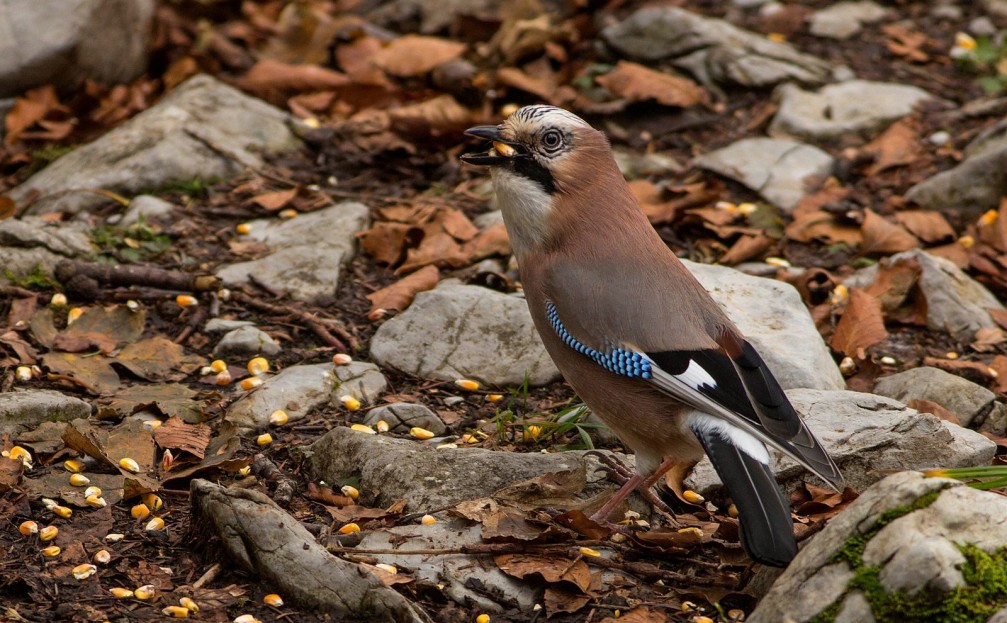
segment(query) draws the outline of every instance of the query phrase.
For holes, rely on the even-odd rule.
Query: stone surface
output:
[[[875,393],[906,403],[912,400],[927,400],[937,403],[955,414],[962,426],[969,427],[977,416],[985,416],[997,406],[995,394],[986,388],[958,376],[933,367],[919,367],[878,379],[874,388]]]
[[[941,420],[930,414],[922,414],[886,397],[847,391],[827,391],[800,389],[787,391],[790,400],[840,468],[848,486],[861,491],[881,478],[885,470],[908,470],[936,467],[963,467],[989,464],[996,450],[995,444],[978,433]],[[785,489],[792,489],[804,480],[819,481],[795,462],[772,449],[774,472]],[[711,492],[721,484],[708,459],[704,458],[686,482],[690,488],[702,493]]]
[[[903,472],[888,477],[866,491],[844,511],[835,517],[801,551],[748,618],[749,623],[807,622],[829,607],[838,604],[845,621],[872,621],[875,615],[869,613],[869,601],[878,597],[849,586],[854,573],[848,561],[835,562],[835,555],[856,540],[867,539],[861,559],[853,562],[861,571],[875,569],[886,594],[898,589],[910,596],[919,595],[932,603],[939,603],[941,595],[966,582],[958,566],[965,560],[958,545],[971,544],[988,553],[996,552],[1007,545],[1007,499],[997,494],[975,490],[957,481],[925,477],[915,472]]]
[[[389,424],[392,431],[405,433],[415,426],[431,431],[436,435],[442,435],[447,431],[447,427],[438,415],[424,405],[409,403],[395,403],[378,407],[369,411],[364,421],[366,424],[373,425],[382,420]]]
[[[558,379],[559,373],[544,348],[533,324],[524,299],[477,286],[461,285],[455,282],[442,282],[436,289],[418,294],[412,305],[400,315],[387,321],[378,329],[371,342],[371,357],[381,365],[424,378],[447,380],[473,378],[494,386],[520,385],[526,374],[533,385],[543,385]]]
[[[333,382],[330,400],[332,404],[341,406],[340,397],[347,394],[353,396],[365,404],[373,403],[387,390],[388,384],[387,380],[381,373],[377,366],[372,363],[354,361],[350,364],[335,366],[332,370]]]
[[[0,392],[0,436],[7,435],[14,437],[18,434],[38,427],[43,421],[69,421],[79,418],[88,418],[91,413],[91,405],[79,399],[53,390],[33,390]]]
[[[825,152],[815,147],[791,140],[764,138],[748,138],[698,157],[693,161],[699,167],[710,170],[735,180],[756,192],[775,205],[786,211],[792,210],[803,196],[831,174],[834,160]]]
[[[968,158],[953,168],[934,175],[911,187],[905,195],[906,199],[926,209],[944,211],[966,221],[974,220],[988,210],[998,208],[1001,197],[1007,195],[1007,141],[994,148],[987,148],[981,154]]]
[[[59,211],[74,213],[104,203],[106,198],[91,192],[66,192],[72,189],[100,188],[127,195],[196,179],[208,180],[226,178],[245,172],[247,167],[260,168],[263,164],[262,153],[294,149],[300,144],[288,126],[290,118],[287,114],[257,99],[248,96],[207,76],[195,76],[174,90],[155,105],[92,142],[61,157],[11,191],[11,197],[21,205],[34,190],[42,194],[27,210],[34,214]]]
[[[48,224],[39,217],[27,216],[19,219],[0,220],[0,265],[4,270],[0,274],[0,284],[8,281],[5,273],[9,272],[16,278],[24,277],[38,269],[51,275],[58,261],[70,258],[87,258],[92,255],[94,249],[83,225],[75,223]]]
[[[684,170],[683,165],[670,156],[660,153],[642,153],[630,150],[618,149],[613,149],[613,155],[620,170],[626,179],[634,179],[649,176],[668,176],[680,173]]]
[[[254,326],[254,322],[248,321],[219,318],[214,318],[207,321],[202,330],[207,333],[226,333],[242,327],[247,327]]]
[[[264,384],[257,389],[247,393],[236,401],[228,408],[225,419],[243,428],[256,429],[267,427],[270,414],[279,408],[287,412],[290,422],[294,422],[302,418],[312,409],[328,403],[335,379],[332,373],[332,364],[293,365],[273,376],[266,378]]]
[[[154,220],[168,219],[176,209],[180,209],[180,207],[153,195],[139,195],[132,199],[127,210],[114,224],[119,227],[126,228],[138,223],[142,220],[148,223]]]
[[[750,276],[731,268],[696,263],[686,260],[682,261],[752,343],[785,389],[806,388],[829,390],[845,389],[845,382],[795,287],[777,280]]]
[[[789,44],[774,42],[762,35],[740,29],[720,19],[706,18],[680,8],[670,7],[652,7],[638,10],[625,20],[604,29],[601,35],[607,44],[623,55],[638,60],[652,62],[670,60],[675,65],[689,71],[705,84],[732,83],[753,87],[766,87],[793,80],[805,84],[821,84],[845,73],[819,58],[799,52]]]
[[[295,299],[313,302],[323,302],[334,297],[338,286],[342,266],[353,258],[356,244],[354,235],[368,227],[370,213],[365,205],[353,202],[344,202],[329,208],[301,215],[289,220],[264,219],[250,222],[251,232],[248,237],[268,244],[274,251],[265,258],[223,266],[216,273],[226,285],[233,286],[248,283],[248,274],[254,274],[257,280],[278,291],[287,292]]]
[[[248,359],[260,355],[272,357],[280,353],[282,348],[272,337],[254,326],[246,326],[234,329],[225,334],[213,349],[213,356],[220,358],[243,358]]]
[[[35,0],[28,2],[17,0],[0,0],[0,98],[20,95],[29,89],[47,84],[54,84],[61,92],[77,88],[87,78],[106,85],[130,82],[145,71],[151,27],[155,4],[154,0]]]
[[[838,2],[817,11],[808,18],[810,33],[816,36],[835,39],[846,40],[861,31],[863,25],[879,21],[888,15],[888,11],[883,7],[869,0]]]
[[[775,95],[780,100],[779,109],[768,130],[772,136],[789,136],[815,141],[843,138],[853,136],[868,138],[897,120],[911,113],[915,106],[931,98],[930,94],[919,88],[906,85],[858,80],[828,85],[817,91],[806,91],[793,84],[780,85]]]

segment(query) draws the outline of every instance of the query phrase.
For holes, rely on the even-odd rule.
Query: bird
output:
[[[543,104],[520,107],[499,124],[469,128],[464,134],[491,142],[486,152],[462,154],[463,163],[489,168],[492,184],[518,266],[525,299],[546,350],[577,395],[635,455],[635,472],[591,518],[603,525],[630,493],[640,488],[644,493],[669,470],[691,469],[706,453],[738,510],[742,544],[752,560],[771,566],[786,566],[797,553],[789,505],[771,469],[769,447],[784,453],[840,491],[844,480],[834,461],[794,408],[762,357],[655,231],[620,172],[605,134],[565,109]]]

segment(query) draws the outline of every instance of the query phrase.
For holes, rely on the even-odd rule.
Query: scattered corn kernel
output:
[[[86,563],[75,566],[71,571],[76,580],[83,580],[94,575],[97,571],[97,567],[92,564]]]
[[[955,36],[954,46],[966,50],[974,50],[977,46],[976,40],[968,34],[963,32],[957,32]]]
[[[501,394],[489,394],[485,396],[485,401],[493,403],[498,402],[502,400],[504,396]]]
[[[269,370],[269,363],[267,359],[263,357],[257,357],[250,360],[247,364],[247,371],[254,376],[257,376],[263,374]]]
[[[340,534],[349,534],[356,533],[360,532],[360,528],[358,524],[350,522],[344,525],[338,530]]]
[[[262,623],[251,614],[244,614],[240,615],[233,620],[233,623]]]
[[[132,507],[130,513],[133,518],[139,520],[143,520],[147,518],[150,514],[150,509],[146,504],[140,503]]]
[[[190,611],[194,613],[199,612],[199,606],[195,601],[188,597],[182,597],[179,601],[180,605]]]
[[[69,478],[69,483],[73,486],[78,487],[82,487],[86,486],[90,484],[90,479],[82,474],[78,473],[73,473]]]
[[[86,488],[84,492],[85,497],[96,496],[102,496],[102,490],[98,487],[93,485]]]
[[[42,497],[41,500],[42,503],[47,510],[52,511],[59,504],[54,499]]]
[[[584,547],[579,548],[581,555],[593,557],[598,557],[602,554],[598,551],[590,548]]]
[[[714,620],[706,616],[701,615],[693,618],[691,623],[715,623]]]
[[[157,419],[153,419],[149,420],[145,420],[143,423],[144,427],[151,431],[153,431],[160,427],[163,424],[161,420]]]
[[[190,611],[186,608],[182,606],[168,606],[162,609],[162,614],[169,617],[174,618],[188,618]]]
[[[76,321],[82,315],[84,310],[79,307],[74,307],[69,310],[67,314],[67,324],[69,325]]]
[[[33,521],[29,520],[22,522],[19,526],[19,531],[22,535],[27,536],[37,535],[39,531],[38,524]]]
[[[161,510],[163,506],[163,501],[158,495],[149,492],[141,495],[141,500],[151,511],[155,512]]]
[[[359,490],[351,485],[346,485],[340,488],[344,495],[351,498],[355,500],[359,498]]]
[[[735,504],[731,503],[727,510],[728,515],[732,518],[736,518],[739,516],[739,512]]]
[[[528,425],[524,431],[524,441],[533,441],[538,439],[541,433],[541,426],[537,425]]]
[[[845,303],[849,296],[849,292],[848,287],[843,284],[837,284],[830,294],[829,302],[834,305]]]
[[[992,209],[987,211],[979,218],[978,222],[980,226],[991,226],[997,221],[998,217],[998,213],[996,209]]]
[[[364,433],[369,434],[376,434],[376,431],[369,426],[368,425],[356,423],[351,425],[350,428],[355,431]]]
[[[111,556],[108,550],[103,549],[94,553],[92,557],[93,562],[100,564],[107,564],[111,561]]]
[[[745,612],[740,609],[732,609],[727,612],[728,619],[733,622],[737,621],[739,622],[745,620]]]
[[[959,354],[957,352],[951,351],[946,353],[946,358],[950,360],[955,360],[959,358]]]
[[[174,461],[173,453],[169,449],[165,449],[161,459],[160,465],[162,472],[166,472],[171,469]]]
[[[382,433],[390,431],[390,426],[385,420],[380,420],[375,423],[375,427],[377,431]]]
[[[72,459],[64,461],[63,465],[66,471],[73,473],[80,473],[86,470],[86,466],[81,460]]]
[[[231,383],[232,377],[229,370],[225,370],[216,374],[215,379],[215,384],[219,386],[226,386]]]
[[[278,212],[278,217],[282,219],[287,220],[291,219],[297,216],[298,214],[297,210],[292,208],[287,208]]]
[[[702,538],[703,534],[702,530],[696,527],[686,527],[676,530],[680,534],[690,534],[695,536],[698,538]]]
[[[433,516],[428,514],[424,514],[420,519],[420,523],[423,525],[432,525],[437,523],[437,519]]]
[[[58,534],[58,528],[55,526],[46,526],[39,531],[39,537],[42,542],[46,542],[54,540]]]
[[[269,594],[263,597],[263,603],[269,606],[276,607],[280,607],[284,605],[283,599],[277,594]]]
[[[227,370],[228,366],[226,362],[222,360],[218,359],[213,361],[212,361],[209,367],[215,372],[221,372]]]
[[[272,435],[268,433],[260,434],[256,439],[256,444],[260,446],[266,446],[270,445],[273,441]]]
[[[682,496],[686,501],[692,504],[702,504],[705,502],[705,498],[701,495],[694,491],[690,490],[684,490]]]
[[[241,235],[246,235],[252,232],[252,226],[248,223],[241,223],[236,225],[235,229],[237,233]]]
[[[138,464],[134,459],[126,457],[119,460],[118,464],[120,468],[132,473],[140,473],[140,468]]]
[[[469,391],[474,391],[479,390],[481,386],[479,382],[469,379],[458,379],[454,381],[455,385],[460,388]]]
[[[66,296],[62,293],[55,293],[52,297],[50,301],[50,305],[57,306],[63,306],[67,305],[68,301]]]
[[[342,353],[338,353],[333,356],[332,360],[334,365],[346,365],[351,364],[353,360],[351,356],[347,354]]]
[[[624,534],[616,532],[610,535],[609,537],[611,541],[618,544],[626,542],[629,538]]]
[[[417,439],[424,440],[430,439],[434,437],[434,433],[426,429],[419,427],[412,427],[410,430],[410,435]]]
[[[242,380],[239,384],[242,389],[248,391],[256,388],[260,386],[264,383],[263,379],[256,377],[249,377]]]
[[[287,413],[283,410],[278,409],[271,413],[269,417],[269,424],[276,426],[282,426],[286,424],[289,420]]]
[[[238,470],[238,474],[243,477],[246,477],[250,475],[252,471],[251,466],[246,465]]]
[[[192,307],[198,305],[198,300],[194,296],[188,295],[178,295],[175,300],[177,304],[181,307],[185,308]]]
[[[140,303],[135,300],[126,300],[126,306],[131,312],[135,312],[139,311],[140,307]]]
[[[631,509],[627,509],[624,513],[624,520],[632,521],[640,519],[641,517],[640,513]]]
[[[384,563],[380,563],[375,565],[375,567],[382,570],[392,574],[398,574],[398,569],[393,565]]]
[[[459,445],[449,442],[441,443],[434,447],[436,450],[457,449]]]
[[[856,372],[857,367],[855,362],[852,358],[847,356],[843,358],[839,365],[839,369],[841,373],[845,376],[849,376]]]
[[[33,374],[30,366],[22,366],[17,367],[15,371],[15,379],[19,382],[26,383],[32,380]]]
[[[697,606],[694,602],[688,601],[683,601],[681,605],[681,612],[692,612],[697,610]]]
[[[987,373],[990,377],[995,379],[999,376],[999,372],[995,369],[991,367],[987,367],[986,370]]]
[[[110,594],[114,597],[118,599],[125,599],[130,598],[134,596],[134,591],[126,588],[118,587],[113,588],[109,589]]]
[[[732,213],[735,213],[737,210],[737,205],[732,202],[726,201],[717,201],[714,206],[716,209]]]
[[[25,466],[29,468],[33,465],[33,461],[30,452],[23,447],[15,445],[10,450],[7,456],[12,459],[19,459]]]
[[[85,497],[85,503],[94,508],[102,508],[107,506],[107,502],[99,495],[93,495]]]
[[[346,409],[350,411],[356,411],[361,408],[361,404],[360,400],[353,396],[348,394],[340,397],[339,399]]]
[[[475,623],[490,623],[491,619],[489,615],[484,613],[477,616],[475,620]]]
[[[134,590],[134,595],[137,599],[145,601],[149,600],[153,598],[156,592],[156,588],[151,584],[141,586]]]
[[[958,239],[958,243],[961,244],[964,248],[969,249],[973,247],[975,243],[974,237],[967,235],[962,236]]]
[[[750,215],[754,213],[758,210],[758,206],[754,203],[748,202],[744,202],[737,205],[738,212],[743,215]]]
[[[886,365],[892,366],[897,364],[897,360],[893,357],[889,356],[884,356],[879,359],[881,364]]]
[[[768,257],[764,260],[766,264],[771,266],[783,268],[787,268],[791,266],[791,263],[787,260],[783,258],[777,257]]]
[[[124,539],[125,535],[121,533],[108,533],[104,538],[104,540],[111,543],[118,542]]]
[[[41,551],[41,554],[46,557],[50,558],[54,558],[58,556],[61,552],[61,547],[54,545],[43,548]]]
[[[767,38],[771,41],[778,43],[782,43],[786,41],[786,36],[781,33],[774,33],[776,32],[767,34]]]
[[[62,518],[68,519],[72,516],[73,512],[71,508],[60,505],[56,505],[52,510],[53,513]]]
[[[479,443],[479,439],[474,435],[466,433],[460,437],[460,441],[465,443],[472,444]]]

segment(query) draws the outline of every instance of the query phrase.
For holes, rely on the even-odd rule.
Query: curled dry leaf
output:
[[[911,399],[905,405],[922,413],[929,413],[934,415],[940,419],[950,422],[957,425],[961,424],[957,416],[952,412],[938,403],[929,400],[921,399]]]
[[[407,224],[382,221],[374,224],[372,228],[358,234],[362,251],[379,262],[391,266],[397,265],[403,258],[407,248],[413,246],[421,240],[423,233],[420,228]]]
[[[653,100],[660,104],[686,108],[697,104],[709,104],[709,96],[703,88],[689,79],[672,74],[651,69],[638,64],[620,60],[614,71],[596,78],[596,82],[619,98],[635,101]]]
[[[243,76],[237,82],[241,89],[264,96],[286,92],[319,91],[335,89],[350,84],[349,78],[342,73],[314,65],[295,65],[267,59],[259,61]]]
[[[269,211],[276,211],[288,205],[298,194],[298,188],[296,187],[290,189],[264,193],[256,196],[251,199],[252,202]]]
[[[846,355],[863,359],[867,348],[884,340],[888,334],[885,328],[880,301],[860,288],[852,288],[845,310],[829,343],[832,348]]]
[[[545,101],[552,102],[557,88],[555,78],[548,76],[532,76],[519,69],[512,67],[505,67],[497,70],[496,77],[497,82],[535,95]]]
[[[379,309],[403,311],[411,304],[417,293],[435,288],[439,280],[439,270],[433,266],[427,266],[387,287],[366,296],[372,303],[371,311]]]
[[[892,125],[880,135],[862,148],[862,153],[868,154],[873,157],[873,162],[865,172],[868,176],[872,176],[894,167],[910,164],[919,158],[923,150],[919,140],[919,124],[915,118],[907,118]]]
[[[388,112],[392,129],[399,133],[416,136],[435,135],[456,135],[475,123],[476,119],[472,112],[460,104],[450,95],[442,95],[426,101],[393,109]]]
[[[439,64],[459,57],[466,49],[466,44],[433,37],[414,35],[406,35],[392,41],[372,57],[374,62],[388,73],[400,77],[420,76],[427,73]]]
[[[668,619],[666,614],[661,609],[644,606],[637,606],[627,612],[621,614],[620,618],[610,617],[603,618],[599,623],[667,623]]]
[[[895,220],[922,241],[931,244],[948,241],[955,237],[955,232],[942,214],[936,211],[918,210],[895,212]]]
[[[864,211],[864,221],[861,228],[863,238],[861,246],[861,253],[868,253],[893,254],[919,247],[920,243],[918,239],[901,226],[890,222],[869,209]]]

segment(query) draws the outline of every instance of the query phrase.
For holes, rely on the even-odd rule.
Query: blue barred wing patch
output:
[[[652,364],[645,356],[639,353],[616,347],[609,348],[605,351],[600,351],[584,344],[571,335],[560,319],[555,305],[551,302],[546,302],[547,319],[556,333],[567,346],[591,359],[610,372],[631,378],[638,378],[648,380],[652,378]]]

